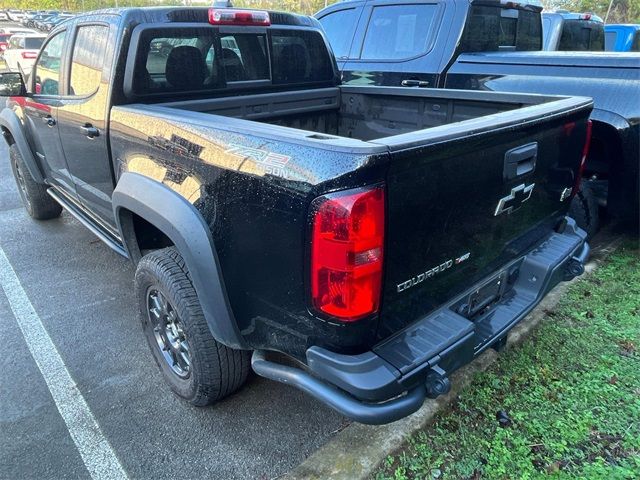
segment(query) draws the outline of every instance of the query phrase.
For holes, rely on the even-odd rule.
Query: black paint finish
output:
[[[33,129],[28,115],[52,115],[58,124],[45,126],[47,134],[60,138],[54,164],[45,156],[41,161],[47,184],[85,210],[86,218],[125,248],[132,259],[139,258],[149,235],[157,247],[172,241],[185,256],[214,335],[230,346],[281,351],[303,360],[311,345],[351,355],[368,350],[381,340],[421,318],[479,280],[534,249],[551,233],[569,206],[560,194],[573,185],[591,107],[590,99],[496,93],[340,85],[337,77],[320,85],[271,86],[222,91],[220,96],[134,100],[124,95],[131,31],[141,23],[200,22],[207,29],[205,9],[160,8],[115,10],[79,17],[65,24],[69,39],[61,59],[60,96],[33,94],[9,102],[33,148],[44,123]],[[384,291],[381,313],[348,325],[316,314],[309,309],[309,210],[312,199],[330,192],[377,184],[387,185]],[[105,59],[98,88],[92,95],[75,96],[67,82],[76,31],[82,25],[105,25],[114,49]],[[504,173],[508,152],[537,143],[535,167],[505,179]],[[397,285],[467,253],[469,259],[402,293]],[[317,20],[276,13],[271,19],[294,28],[319,30]],[[508,196],[523,185],[530,188],[531,196]],[[501,198],[514,212],[496,213]],[[228,316],[215,313],[228,305]]]

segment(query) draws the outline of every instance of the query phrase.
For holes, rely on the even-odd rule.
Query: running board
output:
[[[61,194],[60,194],[53,188],[47,189],[47,193],[70,214],[81,223],[109,247],[117,253],[127,258],[129,258],[127,253],[123,246],[121,241],[95,224],[81,208]]]

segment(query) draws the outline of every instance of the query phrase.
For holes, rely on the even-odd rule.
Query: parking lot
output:
[[[78,222],[64,212],[60,219],[44,222],[32,221],[21,206],[10,167],[6,144],[1,142],[0,154],[0,257],[3,251],[28,298],[115,456],[129,477],[234,478],[274,478],[288,471],[329,439],[345,423],[343,418],[297,390],[253,376],[240,392],[212,408],[197,409],[176,398],[166,387],[150,354],[139,323],[132,290],[134,270],[128,261],[114,253]],[[88,478],[89,473],[22,334],[7,297],[20,296],[15,288],[3,285],[0,291],[0,343],[4,350],[0,365],[0,478]],[[39,342],[30,344],[41,356],[48,352],[38,352]]]

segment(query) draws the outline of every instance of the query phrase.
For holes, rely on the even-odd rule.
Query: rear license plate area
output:
[[[507,280],[508,276],[507,271],[501,272],[467,295],[453,306],[454,311],[470,320],[472,320],[488,312],[492,306],[499,302],[503,297],[507,291],[508,284]]]

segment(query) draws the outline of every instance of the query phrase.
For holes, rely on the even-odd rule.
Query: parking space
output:
[[[32,221],[21,207],[8,161],[8,150],[2,141],[0,159],[0,245],[19,282],[105,438],[129,477],[168,477],[178,474],[183,478],[272,478],[283,474],[328,440],[345,423],[343,418],[296,390],[253,376],[239,393],[211,408],[199,409],[189,406],[168,391],[149,353],[138,319],[132,290],[134,269],[129,262],[115,254],[65,212],[60,219],[44,222]],[[0,340],[4,353],[0,358],[0,478],[86,478],[89,473],[27,344],[8,300],[16,292],[2,284],[0,291]]]

